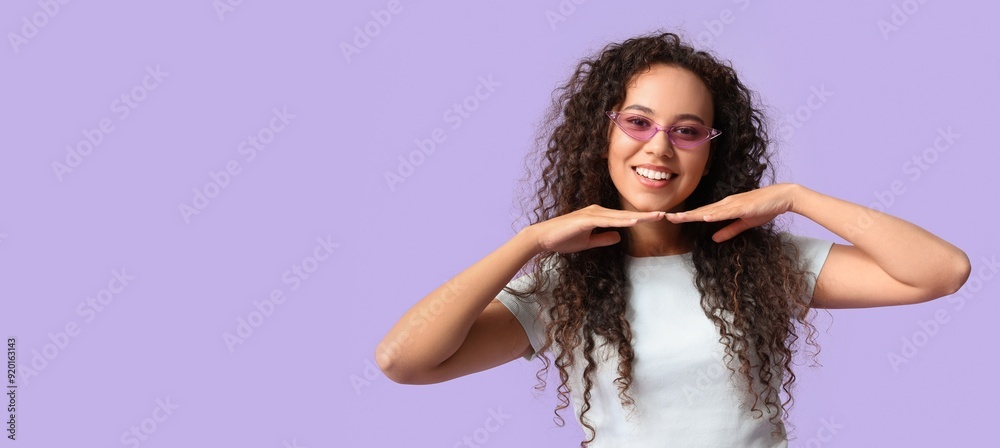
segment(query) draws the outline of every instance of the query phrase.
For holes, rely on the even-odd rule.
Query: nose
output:
[[[675,148],[670,140],[666,130],[658,130],[651,139],[647,141],[644,148],[646,152],[658,157],[661,156],[673,157],[675,154]]]

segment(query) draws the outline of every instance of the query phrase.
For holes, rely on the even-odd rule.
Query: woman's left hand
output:
[[[793,206],[793,199],[798,189],[799,185],[791,183],[778,183],[750,191],[728,196],[719,201],[684,212],[676,213],[666,213],[666,219],[674,223],[697,221],[712,222],[733,219],[737,220],[716,232],[713,236],[713,240],[717,242],[723,242],[750,228],[762,225],[772,220],[780,214],[791,211]]]

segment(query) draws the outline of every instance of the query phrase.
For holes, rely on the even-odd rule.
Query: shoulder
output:
[[[526,267],[515,276],[508,285],[513,286],[522,287],[531,286],[540,281],[544,288],[558,277],[559,273],[560,260],[556,257],[552,257],[541,261],[540,278],[536,278],[535,266]]]
[[[807,296],[811,299],[814,293],[820,275],[834,245],[832,241],[821,238],[814,237],[790,233],[786,231],[783,231],[778,233],[787,246],[794,248],[793,251],[801,267],[804,268],[807,274],[805,281],[807,290]]]
[[[801,260],[809,262],[824,262],[834,243],[826,239],[797,234],[791,233],[787,231],[779,231],[778,235],[787,247],[793,247]]]
[[[539,277],[535,271],[535,266],[531,266],[519,272],[501,291],[497,298],[515,312],[520,308],[537,308],[549,294],[557,282],[559,262],[555,256],[542,261]]]

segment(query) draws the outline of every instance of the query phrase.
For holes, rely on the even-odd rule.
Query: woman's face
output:
[[[658,132],[648,141],[636,140],[625,133],[609,118],[609,149],[606,155],[612,180],[618,191],[622,208],[631,211],[684,211],[684,200],[694,191],[706,171],[709,158],[710,139],[691,149],[675,148],[669,140],[666,131]],[[640,72],[627,87],[625,100],[616,111],[641,114],[661,126],[680,124],[700,124],[712,128],[713,108],[711,95],[706,85],[694,74],[684,69],[662,64],[654,64],[648,72]],[[643,165],[651,165],[676,174],[667,180],[651,184],[643,180],[634,168]]]

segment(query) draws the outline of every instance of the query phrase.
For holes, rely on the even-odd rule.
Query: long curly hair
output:
[[[775,181],[765,115],[755,99],[756,94],[743,85],[731,65],[684,43],[678,35],[669,32],[648,34],[605,46],[597,55],[581,61],[568,81],[553,92],[551,105],[537,130],[535,160],[525,159],[528,183],[534,167],[541,170],[534,183],[535,193],[526,199],[535,203],[531,225],[595,204],[621,210],[619,194],[610,176],[607,158],[602,157],[609,149],[609,121],[604,112],[620,106],[632,77],[660,62],[691,71],[705,83],[713,98],[714,126],[723,133],[711,142],[707,174],[684,203],[688,210],[760,187],[762,180]],[[772,415],[773,435],[780,436],[792,402],[792,359],[797,341],[796,324],[807,329],[806,341],[819,351],[814,328],[806,319],[810,309],[804,269],[795,246],[782,242],[776,220],[744,231],[721,244],[710,240],[713,233],[734,221],[686,222],[680,232],[693,246],[691,257],[696,269],[695,282],[704,312],[717,326],[728,365],[735,356],[752,401],[755,418],[763,415],[757,404],[762,401]],[[596,430],[585,417],[590,406],[595,347],[617,347],[618,396],[623,407],[636,405],[630,394],[634,357],[631,328],[625,314],[630,289],[625,255],[630,242],[628,228],[611,228],[622,236],[620,243],[567,254],[545,251],[535,256],[523,270],[540,280],[551,265],[558,275],[554,288],[537,281],[520,291],[510,287],[503,288],[518,298],[545,295],[549,301],[545,343],[538,351],[545,366],[536,374],[542,391],[551,361],[544,353],[556,343],[559,349],[555,360],[561,382],[554,419],[560,427],[565,423],[559,412],[569,406],[568,368],[574,365],[581,345],[584,360],[581,422],[592,434],[581,447],[597,438]],[[789,399],[779,403],[778,379]]]

